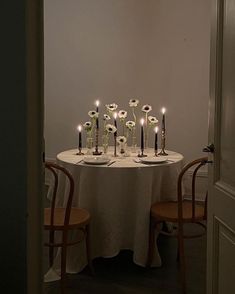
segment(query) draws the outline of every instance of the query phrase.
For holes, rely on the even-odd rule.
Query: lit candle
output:
[[[78,130],[79,138],[78,149],[81,150],[82,146],[82,135],[81,137],[82,126],[80,125],[78,125],[77,130]]]
[[[164,106],[161,111],[163,116],[162,117],[162,131],[166,132],[165,131],[165,115],[166,109]]]
[[[95,104],[96,106],[96,111],[99,115],[99,103],[100,104],[99,100],[96,100]],[[98,130],[99,126],[99,116],[96,118],[96,127]]]
[[[143,152],[144,148],[144,127],[143,129],[144,124],[144,120],[143,117],[140,121],[141,127],[141,149]]]
[[[155,153],[157,156],[158,146],[158,132],[159,128],[157,127],[156,126],[154,130],[155,132],[155,146],[154,144],[155,148]]]
[[[117,129],[117,114],[118,116],[117,112],[114,112],[113,115],[114,121],[114,125]],[[117,130],[114,134],[114,136],[117,136]]]
[[[117,147],[116,149],[117,145],[117,140],[116,142],[117,135],[117,131],[115,131],[114,134],[114,155],[116,158],[117,154],[117,149],[116,151]],[[116,128],[117,130],[117,114],[118,116],[117,112],[114,112],[113,115],[114,121],[114,125]]]

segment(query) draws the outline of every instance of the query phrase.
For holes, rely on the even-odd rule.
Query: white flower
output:
[[[94,111],[96,110],[92,110],[88,112],[88,115],[92,118],[98,118],[98,114],[99,116],[98,112]]]
[[[105,128],[108,133],[114,133],[118,130],[117,129],[114,125],[110,124],[107,124]]]
[[[127,116],[127,111],[123,110],[120,110],[118,113],[118,117],[121,119],[125,119]]]
[[[148,120],[151,125],[154,125],[158,123],[158,119],[156,117],[152,116],[148,116]]]
[[[103,118],[105,121],[106,121],[111,119],[109,115],[105,114],[104,113]]]
[[[139,102],[139,100],[137,99],[131,99],[129,102],[129,106],[132,107],[137,107]]]
[[[146,113],[150,112],[152,110],[152,106],[147,104],[148,105],[144,105],[141,110]]]
[[[131,130],[135,127],[135,122],[133,121],[127,121],[126,123],[126,127]]]
[[[89,121],[88,121],[84,123],[83,126],[86,131],[90,131],[92,127],[92,123]]]
[[[113,103],[111,104],[106,104],[106,107],[108,111],[112,112],[116,110],[118,106],[117,104]]]
[[[117,139],[116,139],[119,144],[126,143],[127,141],[126,137],[124,136],[118,136]]]

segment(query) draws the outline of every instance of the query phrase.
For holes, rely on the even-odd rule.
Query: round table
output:
[[[74,179],[75,183],[73,206],[77,206],[88,210],[91,214],[90,237],[91,258],[102,257],[112,257],[118,254],[122,249],[128,249],[133,251],[133,260],[137,265],[145,266],[147,257],[148,247],[149,223],[150,207],[153,202],[158,201],[176,200],[177,179],[182,167],[183,156],[179,153],[167,150],[168,156],[163,157],[168,161],[151,165],[140,163],[136,154],[126,157],[112,157],[113,152],[109,153],[112,161],[116,161],[111,165],[93,165],[85,164],[82,160],[83,156],[76,155],[77,150],[73,149],[62,152],[57,155],[57,162],[70,171]],[[67,258],[67,273],[77,273],[87,265],[84,242],[69,248]],[[50,281],[59,279],[57,273],[60,267],[60,255],[58,253],[53,266],[45,276],[45,281]],[[58,206],[64,205],[65,201],[64,196],[67,192],[68,186],[64,179],[61,175],[58,189],[59,197]],[[157,248],[152,266],[161,266],[161,260]],[[149,149],[147,155],[154,156],[154,151]]]

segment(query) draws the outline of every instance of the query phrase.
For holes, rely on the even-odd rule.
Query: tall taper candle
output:
[[[114,125],[117,129],[117,114],[118,116],[117,112],[114,112],[113,115],[114,121]],[[114,134],[114,136],[117,136],[117,130]]]
[[[99,104],[100,104],[99,100],[96,100],[95,104],[96,106],[96,112],[98,113],[98,117],[96,119],[96,127],[98,130],[99,126]]]
[[[114,155],[116,158],[117,154],[117,131],[115,131],[114,134]],[[114,125],[116,128],[117,130],[117,112],[114,112],[113,116],[114,120]]]
[[[165,131],[165,115],[166,109],[164,106],[161,111],[162,111],[163,116],[162,117],[162,131],[166,132]]]
[[[140,120],[141,126],[141,150],[143,154],[144,146],[144,128],[143,127],[144,123],[144,119],[143,118]]]
[[[155,155],[157,155],[158,147],[158,132],[159,128],[157,127],[155,127],[154,131],[155,129],[155,143],[154,147],[155,151]]]
[[[82,133],[81,135],[82,126],[80,125],[78,125],[77,130],[78,128],[79,140],[78,145],[78,149],[81,150],[82,146],[82,135],[81,137]]]

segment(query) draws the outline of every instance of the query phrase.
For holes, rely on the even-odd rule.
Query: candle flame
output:
[[[118,114],[116,113],[118,112],[114,112],[113,115],[114,119],[116,119]]]
[[[79,125],[78,124],[77,129],[80,133],[82,129],[82,127],[83,126]]]
[[[158,133],[159,128],[157,127],[155,127],[154,131],[155,129],[155,133]]]
[[[165,114],[166,110],[165,106],[164,108],[163,106],[161,110],[162,114]]]
[[[98,100],[96,100],[95,105],[98,107],[100,103],[100,101]]]
[[[144,124],[144,120],[145,122],[144,118],[141,118],[140,121],[140,123],[143,127]]]

